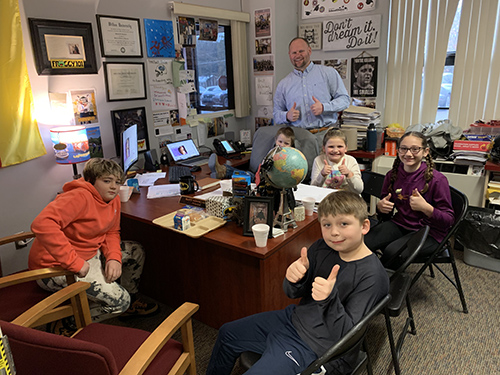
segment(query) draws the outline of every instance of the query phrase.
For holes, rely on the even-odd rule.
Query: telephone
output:
[[[215,149],[216,154],[227,158],[229,154],[231,154],[241,152],[246,150],[246,149],[243,143],[239,141],[235,142],[224,140],[220,140],[216,138],[213,142],[213,145]]]

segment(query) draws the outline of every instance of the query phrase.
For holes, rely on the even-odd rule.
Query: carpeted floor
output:
[[[450,283],[442,275],[437,274],[435,279],[430,278],[428,272],[423,275],[411,291],[411,299],[417,327],[417,336],[408,335],[402,348],[401,367],[403,375],[489,375],[500,374],[500,273],[476,268],[463,263],[463,252],[456,252],[460,276],[464,289],[470,314],[464,314],[461,310],[461,306],[458,294]],[[374,374],[394,374],[393,370],[384,319],[380,316],[375,319],[369,331],[368,337],[371,359],[373,363]],[[210,357],[211,351],[217,336],[217,331],[195,320],[193,326],[198,374],[204,374]],[[126,325],[151,331],[173,310],[161,304],[161,311],[153,317],[145,318],[134,318],[126,320],[117,318],[107,321],[111,324]],[[392,318],[394,333],[399,334],[406,316],[404,311],[399,318]],[[232,375],[243,374],[239,367],[235,367]],[[445,265],[445,270],[452,269]]]

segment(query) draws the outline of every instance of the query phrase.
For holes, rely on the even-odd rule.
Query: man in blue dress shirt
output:
[[[321,65],[316,65],[310,61],[311,48],[305,39],[298,37],[292,40],[289,45],[289,58],[295,69],[278,83],[274,99],[274,120],[276,124],[289,124],[293,126],[311,129],[315,129],[332,126],[336,124],[339,112],[347,108],[350,103],[350,98],[339,74],[334,68]]]

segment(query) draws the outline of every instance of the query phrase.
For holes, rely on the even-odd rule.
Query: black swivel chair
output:
[[[382,299],[354,326],[335,344],[323,355],[310,364],[300,375],[310,375],[314,373],[327,363],[356,351],[360,351],[359,352],[355,368],[350,375],[354,375],[361,374],[366,369],[369,375],[373,374],[370,360],[366,346],[365,338],[368,326],[371,320],[385,309],[391,298],[389,294]],[[260,358],[259,354],[251,352],[243,352],[240,357],[240,365],[247,370]]]
[[[452,204],[455,216],[455,221],[453,225],[446,236],[433,253],[427,257],[421,256],[417,257],[413,263],[421,263],[423,264],[413,278],[412,286],[418,279],[428,266],[432,277],[434,277],[433,266],[444,275],[447,280],[453,285],[458,292],[464,313],[468,313],[467,305],[459,276],[458,271],[452,249],[453,249],[450,241],[451,237],[455,234],[461,222],[465,217],[468,207],[468,199],[466,195],[457,189],[450,186],[450,189]],[[450,278],[438,264],[442,264],[444,263],[451,264],[455,281]]]
[[[407,268],[418,256],[427,238],[430,228],[425,226],[413,234],[406,244],[400,248],[396,254],[386,262],[386,266],[391,266],[391,264],[399,263],[402,256],[406,259],[395,271],[387,269],[388,274],[390,278],[390,290],[391,300],[384,311],[394,369],[397,375],[401,374],[399,360],[401,353],[401,349],[405,338],[408,333],[416,335],[416,328],[410,301],[409,294],[413,279],[412,275],[405,272]],[[407,314],[408,313],[403,330],[399,333],[397,345],[395,342],[390,317],[399,317],[406,303]]]

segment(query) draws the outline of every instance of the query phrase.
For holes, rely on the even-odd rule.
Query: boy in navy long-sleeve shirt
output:
[[[365,201],[357,194],[345,190],[329,194],[319,205],[318,214],[323,239],[318,240],[308,249],[302,247],[300,258],[288,267],[284,283],[285,293],[291,298],[302,298],[298,306],[291,305],[283,310],[260,313],[223,325],[220,330],[207,371],[209,375],[229,375],[237,358],[243,351],[251,351],[262,354],[261,358],[246,374],[298,374],[349,331],[389,290],[388,276],[377,257],[364,243],[363,238],[370,228]],[[329,368],[330,373],[343,374],[350,372],[356,355],[331,362]]]

